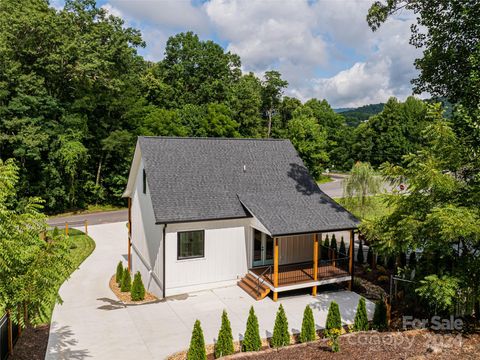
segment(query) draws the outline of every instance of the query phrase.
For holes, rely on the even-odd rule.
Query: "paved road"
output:
[[[308,303],[312,308],[317,326],[324,327],[329,304],[334,299],[339,305],[343,322],[349,324],[353,322],[359,295],[348,291],[329,292],[321,293],[315,298],[309,295],[299,295],[288,297],[281,297],[276,304],[269,298],[259,301],[255,301],[237,286],[233,286],[181,296],[172,297],[167,300],[151,304],[125,306],[119,302],[109,288],[108,283],[119,260],[124,260],[126,232],[125,223],[120,223],[98,225],[90,227],[90,234],[96,242],[96,249],[61,287],[60,294],[64,302],[55,306],[52,317],[52,322],[46,356],[46,360],[69,359],[110,359],[123,360],[140,359],[144,360],[163,359],[170,354],[188,348],[194,321],[200,319],[207,344],[213,343],[218,334],[222,310],[226,309],[229,315],[234,338],[237,342],[244,332],[250,306],[254,305],[259,321],[261,337],[271,336],[276,312],[280,303],[284,306],[289,321],[290,331],[297,332],[301,329],[302,315],[305,307]],[[373,314],[374,304],[367,300],[367,309],[370,319]]]
[[[104,224],[108,223],[125,222],[128,220],[127,210],[120,210],[116,211],[109,211],[105,212],[91,213],[52,218],[47,221],[50,226],[63,226],[67,222],[71,223],[74,226],[80,226],[86,220],[88,220],[88,224],[91,225]]]
[[[324,192],[329,196],[333,198],[336,198],[343,197],[343,181],[346,176],[342,175],[331,175],[329,176],[333,179],[332,180],[331,182],[325,183],[319,185],[320,189]]]

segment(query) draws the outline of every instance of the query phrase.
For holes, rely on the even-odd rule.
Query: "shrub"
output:
[[[242,351],[246,352],[253,351],[260,351],[262,344],[259,333],[259,329],[258,320],[255,314],[253,306],[250,309],[245,332],[244,338],[242,344]]]
[[[379,274],[383,274],[384,275],[388,274],[388,272],[385,268],[385,267],[381,265],[377,265],[377,270]]]
[[[385,264],[384,257],[380,255],[378,255],[377,258],[377,267],[379,266],[383,266],[381,267],[385,266]]]
[[[387,268],[391,270],[394,270],[395,266],[395,257],[393,256],[389,256],[387,262]]]
[[[405,252],[401,252],[399,257],[400,263],[401,266],[404,267],[407,265],[407,256]]]
[[[362,296],[359,301],[357,306],[356,313],[354,321],[354,325],[353,327],[355,331],[367,331],[369,327],[365,300]]]
[[[323,246],[321,248],[321,252],[322,256],[321,256],[323,260],[328,260],[329,258],[329,250],[330,244],[329,239],[327,234],[324,240]]]
[[[328,331],[332,329],[340,329],[342,326],[340,313],[338,304],[334,301],[333,300],[330,304],[327,316],[325,328]]]
[[[341,334],[341,330],[339,329],[331,329],[330,331],[326,332],[326,335],[329,340],[328,344],[331,346],[332,352],[338,352],[340,351],[340,347],[338,339]]]
[[[362,283],[360,279],[356,277],[354,277],[354,289],[355,289],[359,290],[363,288]]]
[[[360,239],[359,246],[357,254],[357,261],[359,264],[363,264],[364,262],[363,244],[363,243]]]
[[[333,234],[331,239],[330,248],[331,249],[333,254],[336,254],[338,250],[337,245],[337,241],[335,235],[336,234]]]
[[[315,340],[316,334],[315,324],[314,319],[313,313],[311,308],[308,304],[305,308],[303,316],[302,326],[300,336],[300,342],[304,343],[307,342]]]
[[[389,276],[385,275],[382,275],[378,277],[377,280],[378,282],[383,283],[388,283],[389,281]]]
[[[145,288],[143,283],[142,280],[140,272],[137,272],[134,277],[134,278],[131,289],[131,300],[134,301],[139,301],[144,300],[145,296]]]
[[[387,310],[386,305],[383,299],[381,299],[376,302],[375,307],[373,318],[373,328],[379,330],[386,330],[388,327],[387,314]]]
[[[119,261],[118,266],[117,264],[115,279],[117,284],[120,286],[122,281],[123,273],[123,266],[121,261]]]
[[[187,355],[187,360],[207,360],[205,345],[204,337],[200,322],[199,320],[196,320],[193,328],[191,340],[189,348]]]
[[[417,263],[416,257],[416,253],[417,252],[413,251],[410,253],[409,260],[409,265],[412,269],[416,267]]]
[[[271,338],[271,343],[273,347],[280,347],[285,346],[290,344],[290,335],[288,329],[288,323],[284,309],[281,303],[277,312],[275,322],[272,339]]]
[[[339,253],[342,255],[340,256],[344,256],[347,255],[346,250],[346,246],[344,241],[344,237],[342,235],[340,244]]]
[[[372,267],[373,267],[373,260],[374,256],[372,247],[370,245],[367,252],[367,264]]]
[[[121,286],[121,291],[124,292],[129,292],[131,289],[131,276],[129,271],[126,267],[123,272]]]
[[[215,345],[215,358],[221,358],[219,357],[230,355],[234,353],[234,349],[233,338],[232,334],[231,325],[226,311],[224,310],[222,314],[222,322],[217,341]]]

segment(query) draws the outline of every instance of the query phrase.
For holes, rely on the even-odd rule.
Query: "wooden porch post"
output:
[[[352,290],[353,288],[354,274],[354,230],[351,230],[350,233],[350,237],[349,256],[349,272],[351,275],[351,280],[349,284],[349,290]]]
[[[313,277],[314,281],[318,281],[318,234],[316,233],[314,234],[313,259]],[[312,296],[316,296],[317,294],[317,286],[313,286],[312,289]]]
[[[132,231],[131,226],[132,228],[131,213],[131,205],[132,207],[131,201],[131,197],[128,197],[128,253],[127,257],[128,259],[128,269],[131,273],[131,235]]]
[[[278,264],[279,266],[278,255],[279,251],[278,250],[278,238],[274,237],[274,264],[273,271],[274,269],[273,278],[273,282],[274,288],[278,288]],[[278,296],[278,295],[277,291],[273,291],[273,300],[277,302]]]

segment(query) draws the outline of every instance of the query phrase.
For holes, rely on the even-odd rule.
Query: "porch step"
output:
[[[251,296],[256,300],[260,300],[266,297],[270,293],[270,288],[264,284],[260,284],[258,291],[257,290],[257,279],[249,273],[244,277],[236,284],[240,287]]]

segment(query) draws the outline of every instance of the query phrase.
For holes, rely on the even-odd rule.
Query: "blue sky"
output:
[[[411,92],[410,80],[417,74],[412,62],[421,52],[408,44],[410,24],[413,18],[412,14],[404,13],[390,20],[375,33],[368,28],[365,18],[368,8],[372,1],[366,0],[99,0],[96,5],[104,7],[110,12],[125,19],[127,25],[140,29],[148,47],[139,51],[148,60],[160,60],[163,56],[165,43],[169,36],[184,31],[194,31],[203,39],[211,39],[241,57],[243,71],[253,71],[260,77],[266,70],[277,69],[289,83],[287,94],[305,100],[312,97],[325,98],[335,107],[346,107],[386,101],[392,95],[404,100]],[[56,7],[62,6],[62,0],[51,2]]]

